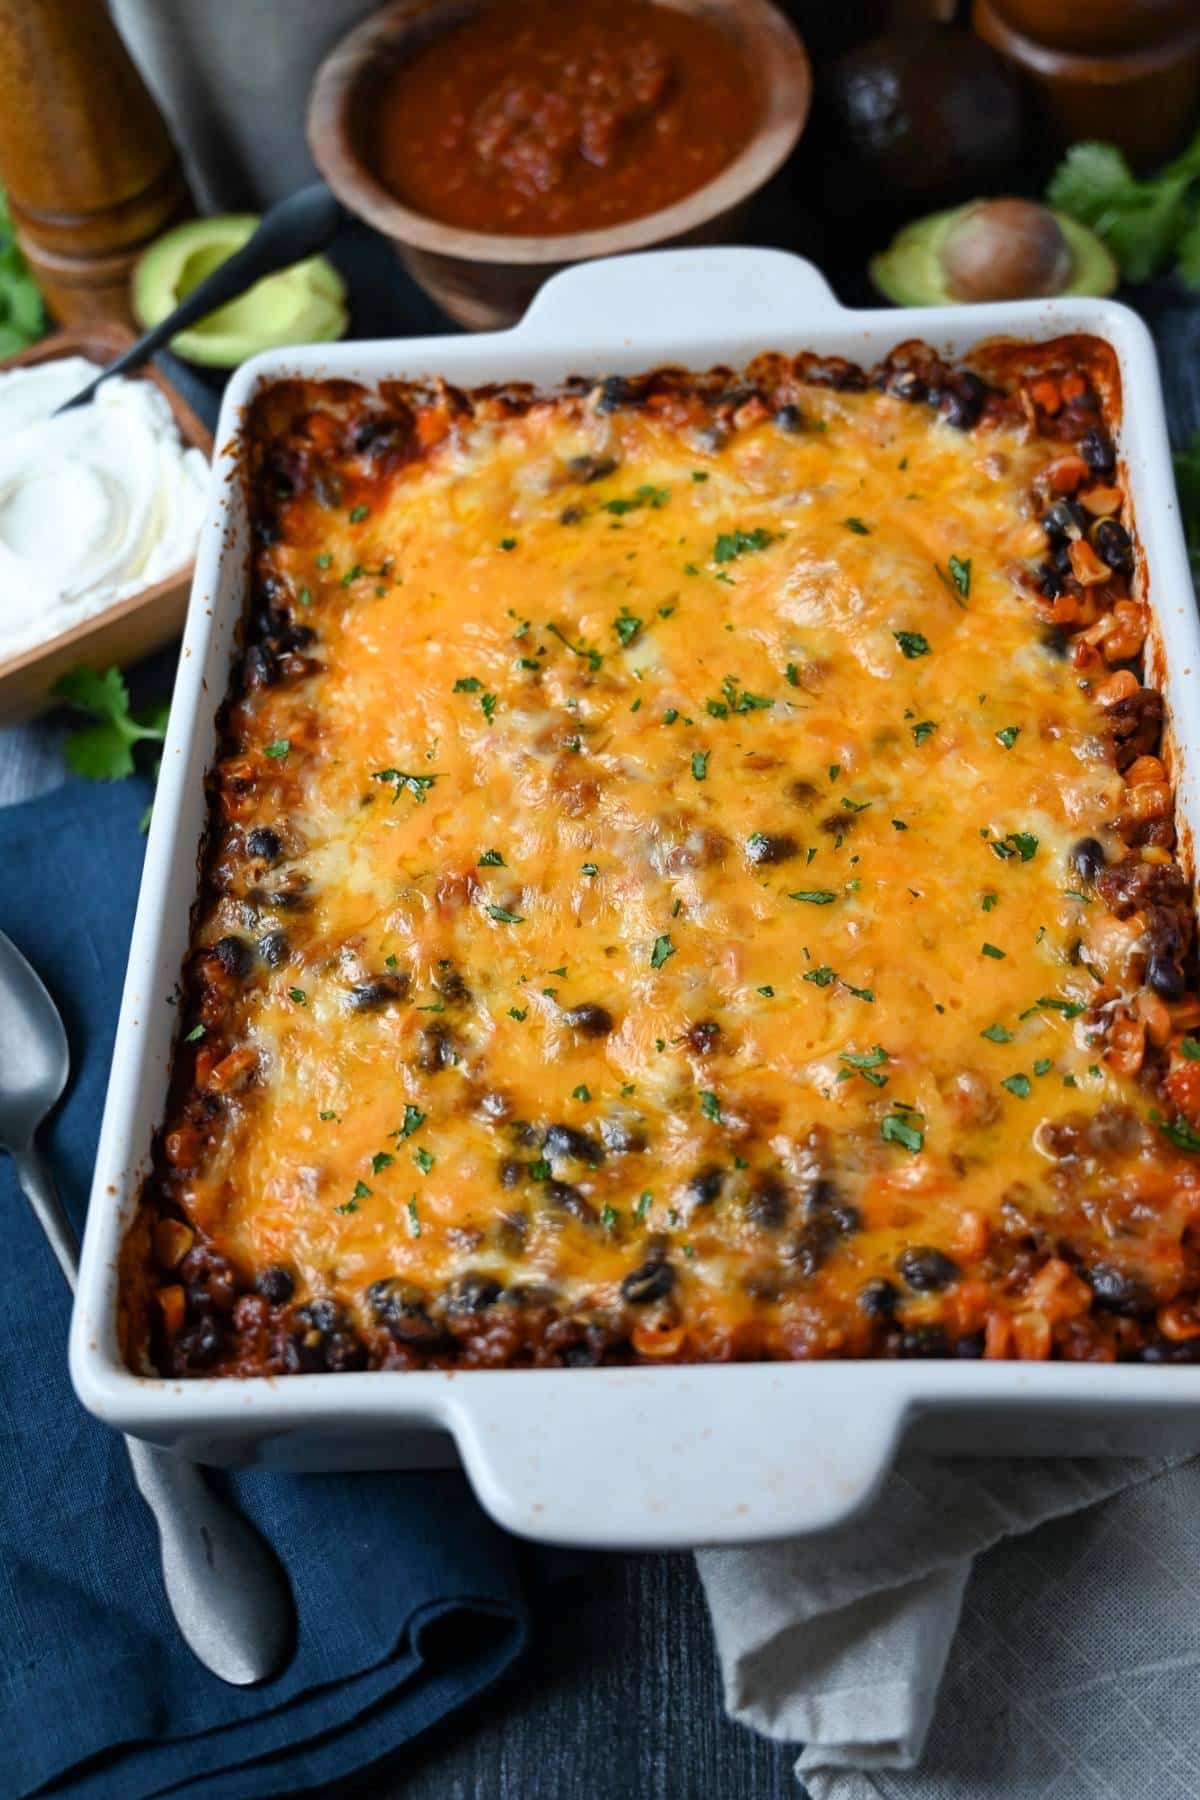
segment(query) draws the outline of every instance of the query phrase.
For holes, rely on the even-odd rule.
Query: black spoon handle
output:
[[[316,183],[291,195],[267,212],[246,245],[220,264],[166,318],[147,332],[105,369],[99,377],[56,409],[57,414],[90,401],[103,380],[138,369],[178,332],[248,291],[257,281],[319,252],[334,237],[343,216],[339,203],[324,183]]]

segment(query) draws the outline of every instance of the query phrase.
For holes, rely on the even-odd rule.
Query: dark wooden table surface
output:
[[[520,1667],[469,1714],[456,1716],[387,1765],[338,1788],[337,1800],[783,1800],[804,1800],[793,1770],[796,1749],[760,1739],[726,1719],[707,1610],[691,1556],[594,1556],[582,1560],[580,1575],[551,1589],[539,1606],[534,1646]],[[434,307],[409,283],[384,247],[355,232],[335,252],[351,285],[356,336],[420,335],[452,329]],[[1200,425],[1200,299],[1171,279],[1139,290],[1133,297],[1155,334],[1160,352],[1173,442],[1182,444]],[[847,304],[869,304],[856,262],[833,284]],[[189,393],[204,402],[195,372],[175,365]]]

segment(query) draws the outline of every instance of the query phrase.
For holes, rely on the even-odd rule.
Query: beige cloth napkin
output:
[[[1200,1566],[1200,1462],[1181,1459],[1037,1462],[909,1460],[902,1463],[869,1513],[832,1533],[771,1546],[699,1552],[697,1562],[711,1611],[730,1716],[769,1737],[804,1745],[795,1769],[816,1800],[1108,1800],[1166,1800],[1166,1771],[1183,1770],[1178,1800],[1200,1796],[1200,1710],[1195,1703],[1194,1673],[1200,1654],[1195,1587]],[[1151,1719],[1125,1706],[1129,1685],[1158,1663],[1145,1652],[1158,1643],[1174,1673],[1193,1672],[1171,1711]],[[1080,1747],[1120,1717],[1121,1739],[1098,1764],[1080,1760]],[[1003,1589],[999,1603],[974,1605],[969,1596],[990,1586]],[[972,1581],[973,1558],[1008,1540],[1006,1551],[984,1558]],[[1057,1537],[1022,1535],[1058,1519]],[[1094,1647],[1103,1638],[1107,1652],[1099,1668]],[[1097,1539],[1096,1518],[1111,1515]]]

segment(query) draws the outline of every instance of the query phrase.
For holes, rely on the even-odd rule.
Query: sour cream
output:
[[[183,445],[167,400],[151,382],[115,377],[101,388],[93,402],[51,419],[54,408],[101,373],[88,359],[72,357],[0,374],[0,661],[46,642],[73,626],[185,567],[194,554],[205,504],[209,466],[201,452]]]

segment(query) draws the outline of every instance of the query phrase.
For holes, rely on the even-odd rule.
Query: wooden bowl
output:
[[[194,566],[190,560],[185,567],[58,634],[48,641],[0,661],[0,725],[31,716],[54,704],[50,690],[66,671],[82,663],[99,670],[113,664],[123,666],[163,646],[181,630]],[[70,355],[84,356],[105,365],[134,343],[134,334],[124,325],[109,323],[63,330],[0,363],[0,371],[40,364]],[[135,378],[151,381],[166,396],[183,442],[212,458],[212,436],[193,409],[152,364]]]
[[[411,276],[458,322],[476,330],[508,325],[520,318],[537,289],[551,273],[574,262],[669,244],[730,241],[744,203],[779,169],[794,147],[808,118],[812,88],[811,68],[803,44],[785,18],[766,0],[654,0],[677,10],[696,13],[723,31],[757,77],[761,92],[761,118],[745,147],[715,178],[671,206],[609,228],[544,237],[464,231],[406,207],[380,183],[370,161],[364,125],[372,117],[374,99],[388,73],[424,41],[499,0],[393,0],[349,33],[319,67],[310,99],[307,126],[309,145],[320,172],[345,205],[392,241]]]

